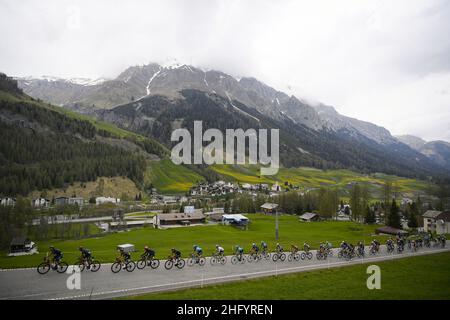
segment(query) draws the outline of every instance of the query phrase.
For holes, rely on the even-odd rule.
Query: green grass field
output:
[[[381,290],[370,290],[365,286],[368,276],[366,272],[368,264],[292,274],[277,277],[273,276],[265,278],[179,291],[141,295],[125,298],[140,300],[197,300],[206,299],[223,300],[227,299],[234,300],[252,300],[275,299],[279,300],[290,299],[315,299],[319,300],[340,299],[363,300],[386,299],[390,300],[411,299],[423,300],[436,299],[450,300],[450,253],[436,254],[375,263],[381,268]]]
[[[169,159],[164,159],[160,161],[151,162],[145,173],[145,181],[153,183],[158,192],[167,194],[176,193],[185,193],[196,183],[205,179],[195,172],[181,165],[176,165]]]
[[[43,252],[38,255],[15,257],[7,257],[6,252],[2,252],[0,258],[0,268],[29,267],[34,267],[41,261],[49,245],[53,244],[64,252],[64,259],[68,262],[74,262],[78,256],[78,247],[82,245],[92,250],[94,256],[102,262],[112,262],[116,254],[115,247],[120,244],[129,243],[134,244],[138,250],[142,251],[144,246],[148,245],[155,249],[157,257],[163,259],[167,257],[171,248],[175,247],[182,251],[184,257],[188,256],[194,244],[198,244],[204,249],[205,255],[210,255],[218,243],[225,248],[227,254],[231,254],[232,249],[237,243],[248,250],[253,242],[259,243],[263,240],[267,242],[270,248],[274,248],[276,243],[275,238],[275,218],[271,216],[266,216],[259,214],[248,214],[251,222],[247,230],[242,230],[232,226],[214,225],[197,226],[162,230],[150,227],[138,229],[131,231],[106,235],[102,237],[79,240],[74,240],[39,242],[38,247]],[[361,225],[351,222],[345,222],[329,221],[313,223],[299,222],[297,216],[284,215],[280,216],[279,231],[281,244],[287,248],[292,244],[302,245],[306,241],[314,248],[318,246],[321,241],[329,240],[335,247],[343,240],[354,242],[361,240],[369,242],[373,239],[374,226]],[[136,259],[140,256],[136,253],[133,257]],[[379,237],[383,242],[385,237]]]

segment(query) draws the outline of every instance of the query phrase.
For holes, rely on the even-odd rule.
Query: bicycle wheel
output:
[[[126,263],[125,268],[128,272],[130,272],[134,271],[136,267],[136,263],[134,261],[130,261]]]
[[[300,260],[300,256],[299,253],[296,253],[293,258],[294,258],[295,261],[299,261]]]
[[[179,260],[176,265],[178,269],[182,269],[185,265],[186,263],[184,259],[179,259]]]
[[[220,263],[223,265],[225,265],[227,261],[227,257],[224,256],[220,258]]]
[[[122,267],[121,263],[117,262],[114,262],[111,266],[111,271],[114,273],[118,273],[122,268]]]
[[[293,254],[292,253],[288,255],[288,260],[290,263],[293,259]]]
[[[46,274],[50,269],[50,265],[48,263],[42,262],[44,263],[39,264],[37,268],[37,272],[40,274]]]
[[[282,253],[279,258],[280,258],[281,261],[284,262],[286,258],[286,254]]]
[[[68,267],[68,264],[65,262],[60,262],[57,267],[56,271],[59,273],[65,273]]]
[[[165,263],[165,269],[169,270],[172,269],[173,265],[173,261],[171,260],[167,260]]]
[[[247,261],[250,263],[252,263],[254,259],[253,255],[249,254],[247,257]]]
[[[211,257],[210,259],[210,263],[211,265],[215,265],[217,262],[217,261],[216,257]]]
[[[101,267],[101,263],[97,260],[93,260],[90,265],[90,270],[93,272],[97,272]]]
[[[187,261],[187,265],[191,267],[192,266],[195,264],[195,259],[191,257],[191,259],[190,257]]]
[[[198,262],[200,266],[204,266],[206,262],[206,259],[203,257],[201,257]]]
[[[313,254],[310,252],[307,253],[307,257],[310,261],[313,257]]]
[[[238,263],[238,258],[236,256],[232,256],[231,261],[232,264],[235,265]]]
[[[275,262],[278,260],[279,256],[276,252],[274,255],[273,253],[272,260]]]
[[[161,262],[157,259],[152,259],[152,260],[150,265],[152,269],[157,269],[159,267],[160,263]]]
[[[141,270],[145,268],[147,264],[147,259],[143,258],[141,259],[137,262],[137,268]]]
[[[83,262],[79,262],[73,265],[79,266],[78,267],[81,273],[82,272],[83,272],[85,268],[85,263]]]

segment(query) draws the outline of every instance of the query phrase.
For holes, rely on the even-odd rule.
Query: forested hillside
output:
[[[12,196],[17,195],[25,195],[34,190],[61,188],[65,184],[70,184],[76,181],[84,182],[93,181],[102,176],[110,177],[117,176],[128,177],[138,185],[143,183],[146,162],[145,155],[152,153],[163,155],[166,151],[157,143],[143,137],[132,134],[126,137],[118,137],[113,130],[107,130],[97,127],[88,120],[80,119],[57,111],[55,107],[44,104],[34,100],[23,94],[17,87],[17,83],[4,75],[0,75],[0,194]],[[127,148],[121,147],[125,143]]]

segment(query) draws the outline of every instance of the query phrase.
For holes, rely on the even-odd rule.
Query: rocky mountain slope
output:
[[[188,108],[182,107],[187,98],[182,90],[191,90],[204,93],[211,100],[221,99],[221,104],[230,106],[241,118],[253,118],[255,127],[261,121],[269,123],[268,127],[282,128],[289,146],[286,150],[284,165],[307,164],[318,167],[350,167],[365,170],[393,173],[428,175],[444,171],[443,162],[435,157],[428,157],[393,137],[386,129],[373,124],[341,115],[332,107],[324,105],[312,106],[292,95],[288,95],[269,86],[253,78],[246,77],[239,79],[220,71],[202,69],[180,64],[163,66],[154,63],[146,65],[129,67],[115,79],[87,85],[61,80],[51,81],[39,79],[18,79],[19,85],[27,93],[37,98],[55,103],[78,112],[93,115],[122,127],[152,136],[167,144],[167,137],[162,137],[157,131],[158,126],[174,126],[173,122],[189,124],[182,119],[191,119],[186,113]],[[155,120],[155,110],[175,105],[181,109],[177,113],[173,107],[169,108],[179,119],[170,118],[160,122]],[[130,118],[124,117],[117,111],[145,106],[148,110],[149,103],[154,111],[138,112]],[[224,118],[224,123],[229,127],[236,127],[233,119]],[[197,120],[205,119],[205,115],[200,112]],[[194,107],[192,101],[188,107]]]
[[[443,141],[433,141],[427,142],[421,138],[410,135],[404,135],[400,136],[396,136],[397,139],[407,145],[424,155],[438,164],[449,169],[450,171],[450,143]]]

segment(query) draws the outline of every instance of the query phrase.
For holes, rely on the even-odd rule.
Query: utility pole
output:
[[[274,221],[276,221],[275,226],[275,237],[278,242],[279,235],[278,226],[278,211],[275,207],[276,220]]]

